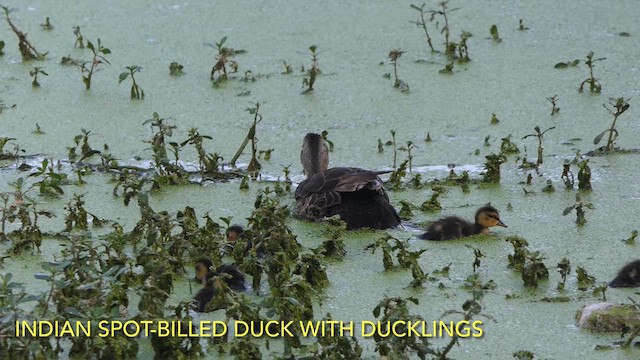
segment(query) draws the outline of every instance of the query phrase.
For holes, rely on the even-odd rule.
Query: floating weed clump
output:
[[[442,209],[441,203],[439,202],[438,197],[446,191],[445,187],[433,185],[432,188],[432,193],[431,197],[423,202],[420,207],[420,210],[424,212],[436,212]]]
[[[481,258],[486,256],[480,250],[469,245],[464,245],[469,249],[473,250],[474,254],[474,260],[472,266],[474,274],[479,267],[480,267],[481,263]]]
[[[184,66],[177,62],[171,62],[169,66],[169,71],[170,75],[175,76],[180,76],[184,74]]]
[[[13,23],[9,15],[12,10],[5,6],[0,6],[4,12],[5,18],[7,22],[11,29],[17,37],[19,41],[18,47],[23,61],[40,60],[44,60],[47,53],[39,53],[33,45],[29,42],[27,38],[27,34],[19,30]]]
[[[563,212],[563,216],[565,216],[575,209],[576,211],[576,223],[579,227],[585,225],[587,221],[585,215],[585,208],[590,209],[596,208],[591,203],[582,201],[579,192],[576,195],[576,203],[571,206],[566,208]]]
[[[48,76],[48,72],[47,74],[41,67],[37,67],[37,66],[30,70],[30,76],[33,76],[32,87],[40,87],[40,83],[39,83],[37,78],[39,73],[45,76]]]
[[[418,263],[420,256],[428,249],[424,249],[417,251],[412,251],[408,250],[408,244],[406,241],[402,241],[388,234],[387,235],[378,239],[375,243],[368,246],[367,249],[371,249],[375,254],[375,250],[379,248],[382,249],[383,255],[383,265],[386,272],[398,267],[406,269],[411,269],[414,280],[411,282],[410,286],[414,288],[421,288],[423,283],[427,278],[427,274],[423,271]],[[393,257],[394,253],[398,263],[397,267],[393,261]]]
[[[606,146],[597,150],[597,152],[609,153],[615,150],[614,143],[615,139],[618,137],[619,133],[615,127],[618,117],[624,113],[630,106],[628,102],[629,99],[625,99],[621,97],[616,99],[610,98],[608,102],[609,106],[606,104],[602,104],[605,108],[613,117],[612,124],[611,122],[610,128],[597,135],[594,139],[594,144],[598,144],[606,133],[609,133]]]
[[[570,67],[574,67],[578,65],[580,63],[580,59],[576,59],[572,61],[562,62],[556,63],[554,66],[554,68],[558,69],[562,69]]]
[[[631,245],[635,244],[635,241],[639,234],[638,230],[633,230],[630,237],[624,240],[623,240],[626,244]]]
[[[513,268],[516,271],[521,273],[521,277],[525,286],[536,288],[538,287],[539,281],[548,279],[549,275],[547,268],[542,261],[545,258],[541,256],[539,251],[535,251],[533,252],[529,250],[527,241],[523,238],[516,236],[510,236],[505,240],[513,245],[514,251],[513,255],[508,255],[509,266]]]
[[[401,55],[405,53],[403,50],[395,49],[389,52],[388,57],[390,59],[393,66],[394,83],[394,87],[398,89],[403,92],[408,92],[409,88],[408,84],[404,81],[398,78],[397,67],[397,62]]]
[[[198,155],[198,165],[201,177],[204,179],[211,178],[218,178],[222,175],[219,170],[219,162],[224,159],[216,153],[207,153],[203,145],[204,140],[211,140],[213,137],[206,135],[201,135],[196,128],[189,129],[189,136],[187,140],[183,141],[180,145],[182,147],[189,143],[194,146]]]
[[[548,128],[543,131],[541,131],[539,127],[535,125],[534,129],[535,133],[526,135],[522,137],[523,140],[529,137],[536,137],[538,142],[537,154],[536,169],[543,163],[543,150],[544,150],[542,145],[543,139],[544,134],[551,130],[555,128],[555,126],[553,127]]]
[[[490,122],[491,125],[495,125],[500,123],[500,121],[497,117],[495,113],[492,113],[492,116]]]
[[[483,178],[483,182],[488,183],[499,183],[501,175],[500,174],[500,166],[507,160],[505,156],[501,153],[499,154],[491,154],[484,157],[488,160],[484,163],[486,171]]]
[[[520,152],[520,151],[517,145],[511,141],[511,135],[506,136],[508,137],[501,138],[500,153],[503,154],[516,154]]]
[[[131,66],[126,66],[127,72],[122,72],[119,76],[119,84],[126,80],[130,75],[132,82],[132,86],[130,91],[130,95],[131,99],[139,99],[137,100],[144,99],[145,94],[143,90],[137,83],[135,79],[134,74],[141,71],[142,67],[135,65]]]
[[[600,94],[602,87],[598,80],[594,77],[593,73],[593,69],[596,62],[607,59],[605,58],[600,58],[594,59],[594,52],[592,51],[587,54],[585,63],[589,69],[589,77],[581,83],[578,89],[579,92],[583,92],[584,85],[587,84],[589,85],[589,89],[592,94]]]
[[[87,48],[92,51],[93,55],[92,60],[83,62],[79,65],[82,75],[85,86],[87,90],[90,90],[91,86],[92,77],[94,73],[98,71],[101,64],[105,63],[110,65],[109,61],[104,57],[112,52],[101,44],[101,40],[98,38],[96,47],[92,42],[87,40]]]
[[[585,159],[578,164],[579,169],[578,174],[578,188],[582,190],[591,190],[592,188],[590,181],[591,177],[591,170],[588,164],[589,159]]]
[[[177,151],[174,154],[176,157],[175,161],[171,161],[168,156],[166,137],[171,137],[176,126],[168,124],[167,119],[160,117],[158,113],[154,112],[151,119],[144,121],[142,125],[150,124],[153,132],[155,128],[155,132],[150,140],[144,142],[151,144],[151,149],[153,153],[153,170],[154,172],[152,189],[159,189],[164,185],[173,185],[186,184],[188,181],[188,174],[178,162]]]
[[[312,45],[308,48],[311,54],[311,65],[307,72],[305,77],[303,79],[302,86],[307,88],[301,94],[305,94],[309,93],[314,90],[314,85],[317,77],[320,73],[320,69],[318,63],[318,54],[316,45]]]
[[[35,167],[35,171],[28,175],[31,177],[36,177],[40,179],[34,183],[33,186],[38,188],[40,195],[44,196],[57,197],[64,194],[64,192],[61,186],[65,184],[67,175],[63,173],[56,172],[53,162],[45,158],[39,167]]]
[[[587,271],[582,267],[577,266],[576,271],[578,289],[585,291],[589,286],[595,285],[596,279],[594,276],[589,275]]]
[[[498,29],[497,25],[493,24],[490,28],[490,31],[491,39],[496,43],[502,42],[502,39],[500,38]]]
[[[417,208],[418,207],[409,202],[405,200],[401,200],[400,202],[401,206],[401,210],[399,211],[399,215],[401,219],[406,221],[410,220],[413,216],[413,210]]]

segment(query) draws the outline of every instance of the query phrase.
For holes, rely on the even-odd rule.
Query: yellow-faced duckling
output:
[[[614,288],[619,287],[636,287],[640,286],[640,260],[635,260],[630,262],[624,266],[620,269],[617,275],[607,286]]]
[[[195,268],[195,280],[202,283],[204,288],[207,286],[207,282],[214,276],[221,276],[230,288],[237,291],[241,291],[246,290],[244,274],[237,269],[234,265],[223,265],[219,266],[213,270],[213,262],[207,258],[203,258],[196,261]]]
[[[477,210],[474,223],[455,216],[446,217],[436,221],[428,227],[426,232],[420,236],[421,239],[434,240],[446,240],[469,236],[482,233],[489,234],[489,228],[495,226],[508,227],[500,219],[498,212],[493,206],[484,206]]]
[[[307,179],[300,183],[295,192],[296,204],[295,216],[308,220],[315,221],[338,214],[350,229],[364,228],[381,229],[392,228],[400,225],[400,218],[396,211],[390,203],[382,182],[378,175],[384,173],[348,167],[340,167],[328,169],[328,149],[320,134],[308,133],[304,139],[300,157]]]

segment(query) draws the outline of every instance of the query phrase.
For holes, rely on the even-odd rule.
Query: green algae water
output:
[[[150,139],[153,133],[147,121],[155,111],[175,127],[169,141],[182,142],[192,127],[211,137],[204,146],[229,161],[246,136],[254,116],[245,110],[260,102],[261,122],[257,125],[258,149],[273,149],[270,160],[261,160],[262,181],[249,181],[249,190],[240,190],[240,180],[165,187],[149,196],[152,208],[172,214],[191,205],[199,216],[207,212],[215,219],[226,217],[245,225],[260,190],[284,178],[283,167],[290,166],[294,182],[304,180],[298,154],[305,133],[326,131],[334,146],[329,166],[354,166],[376,170],[393,169],[393,146],[385,145],[394,129],[398,148],[413,142],[411,177],[418,172],[423,180],[446,179],[451,168],[458,174],[467,169],[472,179],[481,179],[487,155],[500,153],[501,139],[510,136],[521,152],[507,157],[499,186],[471,185],[468,193],[449,185],[439,199],[443,210],[429,214],[418,210],[399,228],[387,232],[407,242],[412,250],[426,249],[418,263],[428,273],[450,265],[448,276],[432,276],[419,291],[410,288],[411,272],[404,270],[384,271],[381,252],[366,248],[386,233],[382,231],[352,231],[343,236],[347,252],[344,261],[326,261],[330,287],[322,291],[313,311],[317,320],[329,313],[339,321],[377,321],[372,312],[384,297],[416,297],[420,302],[408,308],[428,321],[438,321],[446,310],[459,310],[472,293],[462,287],[473,272],[473,246],[485,254],[477,271],[482,281],[495,281],[482,300],[483,337],[462,339],[448,355],[454,358],[509,358],[518,350],[532,351],[538,358],[637,359],[637,350],[595,350],[595,346],[612,344],[620,334],[594,334],[576,328],[574,314],[580,306],[600,301],[602,296],[578,289],[575,267],[583,267],[602,284],[612,279],[620,266],[637,257],[638,245],[623,242],[638,227],[640,191],[637,181],[640,159],[637,153],[588,157],[593,190],[580,195],[595,208],[586,210],[586,225],[575,225],[575,211],[563,217],[563,210],[576,203],[578,167],[571,165],[576,185],[568,191],[561,179],[563,164],[597,148],[592,139],[609,127],[613,117],[603,106],[612,98],[629,99],[630,107],[617,121],[616,147],[638,150],[639,47],[638,2],[634,1],[449,1],[450,40],[458,42],[463,30],[473,34],[467,41],[470,63],[454,63],[452,74],[439,73],[450,61],[443,54],[442,24],[428,23],[437,53],[429,51],[424,32],[413,23],[420,14],[408,2],[394,1],[298,1],[85,2],[72,6],[66,2],[30,1],[5,2],[14,24],[47,59],[23,63],[15,36],[6,24],[0,38],[5,44],[0,62],[0,136],[12,138],[3,151],[24,150],[28,158],[0,161],[0,192],[12,192],[11,183],[30,174],[17,168],[23,161],[38,167],[44,159],[52,159],[75,180],[67,152],[83,129],[91,131],[90,142],[96,150],[106,145],[119,163],[145,167],[153,161]],[[85,207],[100,218],[116,221],[130,232],[141,215],[135,202],[126,207],[114,196],[109,174],[96,173],[85,176],[86,185],[66,185],[60,200],[30,195],[57,217],[39,219],[42,231],[57,232],[64,228],[64,207],[74,194],[84,194]],[[425,242],[417,238],[426,223],[452,214],[471,219],[477,208],[489,202],[498,209],[508,227],[495,230],[494,235],[446,242]],[[39,251],[5,257],[1,273],[12,273],[30,294],[41,294],[46,283],[32,276],[42,270],[40,263],[59,260],[64,241],[46,237]],[[536,289],[525,289],[519,274],[507,266],[513,247],[503,239],[514,234],[527,240],[531,251],[540,251],[551,276]],[[61,57],[90,60],[91,51],[74,47],[76,25],[86,39],[111,49],[87,92],[78,67],[60,65]],[[214,44],[226,36],[225,46],[246,52],[233,56],[239,70],[215,88],[209,78],[217,53]],[[325,240],[328,225],[303,222],[292,218],[288,223],[302,245],[315,248]],[[389,190],[390,201],[399,211],[401,200],[418,206],[432,195],[430,187],[415,189]],[[189,285],[190,271],[175,283],[167,306],[192,298],[198,286]],[[146,94],[144,100],[130,100],[130,78],[118,84],[118,75],[134,64],[142,68],[135,78]],[[538,143],[532,135],[535,126],[549,130],[543,137],[543,163],[537,172],[519,168],[523,157],[536,162]],[[595,55],[594,75],[602,86],[600,95],[577,89],[590,74],[584,59],[591,50]],[[313,92],[302,95],[304,78],[312,65],[309,46],[317,45],[319,70]],[[394,49],[405,51],[397,62],[397,76],[409,86],[407,93],[393,87],[393,69],[387,54]],[[555,266],[565,257],[573,265],[564,290],[556,290],[560,277]],[[607,301],[626,302],[635,296],[634,290],[608,289]],[[377,358],[374,340],[356,334],[366,358]],[[40,66],[49,76],[39,75],[40,88],[32,88],[29,71]],[[191,150],[180,154],[187,167],[197,167],[197,155]],[[183,76],[169,76],[169,64],[175,61],[185,66]],[[223,311],[196,315],[199,320],[224,319]],[[266,359],[282,350],[276,340],[269,351],[261,339]],[[148,358],[154,353],[145,339],[137,357]],[[250,161],[249,146],[237,162],[242,169]],[[559,112],[552,116],[549,98],[557,95]],[[557,70],[553,65],[577,59],[580,64]],[[489,28],[495,23],[502,42],[492,41]],[[128,311],[136,315],[137,295],[132,294]],[[439,348],[447,345],[449,337],[430,339]],[[294,207],[293,194],[280,198],[281,203]],[[47,16],[54,27],[50,32],[40,28]],[[567,302],[543,302],[543,298],[568,297]],[[397,164],[408,158],[407,151],[397,151]],[[541,191],[550,179],[556,192]],[[8,252],[12,243],[4,242],[0,249]],[[8,223],[7,233],[21,225]],[[424,8],[438,9],[435,1]],[[208,358],[219,357],[209,348]],[[493,113],[500,123],[490,124]],[[36,123],[44,133],[35,135]]]

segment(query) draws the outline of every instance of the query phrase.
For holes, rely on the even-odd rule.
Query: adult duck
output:
[[[308,133],[304,139],[300,157],[307,179],[300,183],[295,192],[296,204],[295,216],[308,220],[315,221],[338,214],[350,229],[366,228],[379,229],[393,228],[400,224],[400,217],[390,203],[382,182],[378,175],[385,171],[371,171],[349,167],[340,167],[328,169],[328,148],[320,135],[313,133]]]

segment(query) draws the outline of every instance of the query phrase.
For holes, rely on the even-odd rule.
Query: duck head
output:
[[[479,209],[476,213],[475,218],[475,222],[480,225],[484,228],[487,229],[494,226],[507,227],[500,219],[498,211],[494,207],[490,206],[484,206]]]

